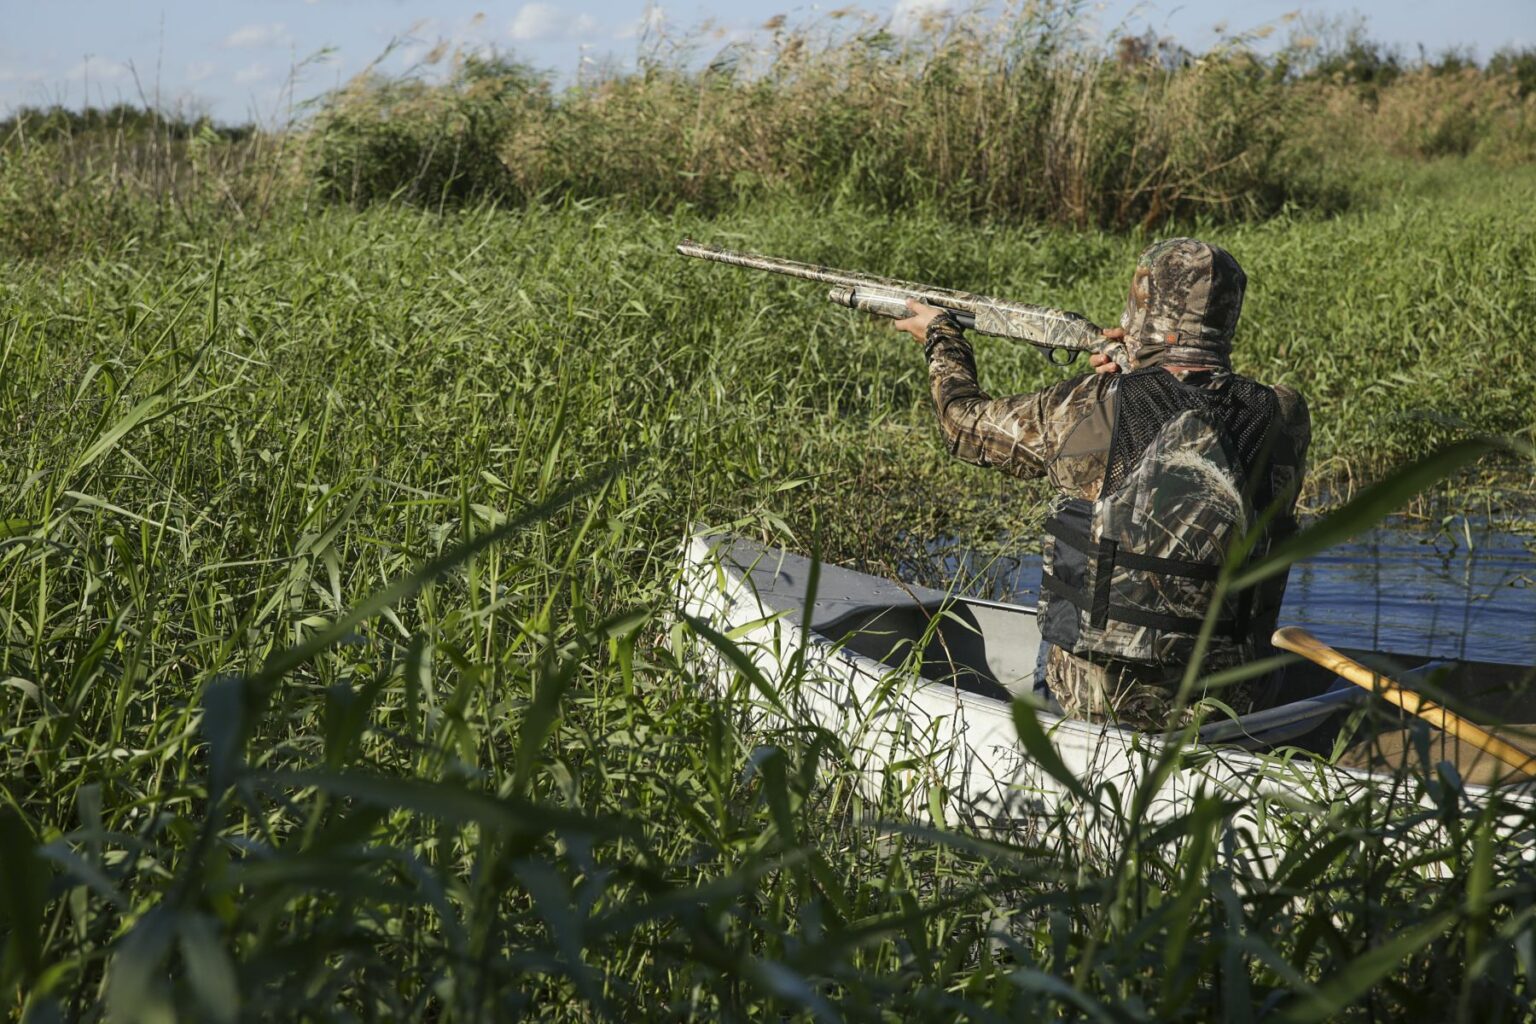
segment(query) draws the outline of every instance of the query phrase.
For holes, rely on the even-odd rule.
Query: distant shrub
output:
[[[325,198],[363,204],[393,198],[425,203],[456,202],[506,194],[515,184],[499,154],[503,142],[527,116],[549,116],[551,104],[547,80],[525,66],[506,60],[469,57],[458,63],[445,83],[436,86],[417,79],[392,79],[372,74],[358,79],[333,96],[316,121],[311,132],[312,172]]]
[[[1529,93],[1518,103],[1498,112],[1492,128],[1473,150],[1475,156],[1503,165],[1536,163],[1536,93]]]
[[[1378,102],[1376,131],[1383,144],[1406,155],[1428,157],[1469,154],[1489,131],[1501,113],[1511,108],[1516,98],[1505,82],[1488,78],[1472,68],[1438,74],[1431,68],[1405,75],[1392,88],[1383,92]]]
[[[1508,76],[1486,74],[1473,68],[1447,73],[1425,65],[1400,75],[1390,86],[1368,92],[1334,82],[1306,82],[1299,87],[1314,95],[1305,123],[1298,132],[1297,140],[1326,159],[1346,163],[1377,152],[1422,159],[1479,154],[1512,163],[1530,158],[1530,102],[1521,100],[1514,82]]]
[[[151,136],[184,141],[211,133],[222,140],[236,142],[250,138],[256,132],[253,125],[220,125],[205,115],[189,115],[183,112],[161,110],[118,103],[110,107],[74,109],[56,105],[45,107],[20,107],[11,116],[0,120],[0,142],[17,136],[36,142],[70,139],[93,134],[106,134],[139,139]]]
[[[1490,75],[1506,77],[1513,81],[1519,95],[1523,98],[1536,94],[1536,46],[1519,49],[1507,47],[1498,51],[1489,61],[1487,70]]]
[[[275,202],[303,187],[290,162],[288,138],[258,133],[252,126],[222,127],[205,118],[190,118],[121,105],[104,110],[24,109],[0,125],[0,252],[32,257],[112,245],[174,225],[198,233],[221,232],[233,224],[260,222]]]
[[[1468,73],[1477,74],[1480,70],[1476,57],[1470,49],[1459,47],[1448,47],[1432,58],[1426,56],[1420,59],[1424,69],[1435,75],[1462,75]]]
[[[1359,88],[1367,97],[1373,97],[1378,90],[1395,82],[1404,72],[1404,61],[1398,53],[1387,45],[1366,38],[1358,32],[1350,32],[1342,47],[1323,51],[1309,72],[1310,77]]]
[[[20,257],[35,257],[133,234],[140,209],[122,192],[108,187],[96,176],[84,177],[68,173],[62,149],[39,146],[8,146],[0,149],[0,250]]]

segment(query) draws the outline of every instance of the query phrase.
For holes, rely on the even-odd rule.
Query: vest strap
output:
[[[1116,565],[1125,568],[1160,573],[1213,582],[1219,578],[1221,567],[1203,563],[1148,555],[1119,548],[1117,542],[1108,541],[1115,549],[1111,557],[1111,568]],[[1048,518],[1044,526],[1046,532],[1101,563],[1104,556],[1099,544],[1091,540],[1088,534],[1073,527],[1056,517]],[[1107,574],[1098,578],[1107,578]]]
[[[1111,608],[1111,587],[1118,549],[1118,543],[1112,540],[1103,540],[1098,546],[1094,580],[1095,585],[1092,608],[1090,614],[1090,624],[1096,628],[1102,628],[1106,625]]]
[[[1155,613],[1106,602],[1105,622],[1094,620],[1093,625],[1101,628],[1110,619],[1148,628],[1188,634],[1198,634],[1204,625],[1202,619]],[[1097,594],[1091,595],[1067,583],[1053,573],[1042,575],[1042,589],[1066,600],[1080,610],[1094,614]],[[1217,621],[1217,633],[1242,640],[1245,631],[1241,628],[1241,617]]]

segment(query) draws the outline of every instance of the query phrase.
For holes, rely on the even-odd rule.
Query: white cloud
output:
[[[614,34],[615,39],[629,39],[646,34],[657,34],[663,29],[665,22],[664,10],[658,3],[648,3],[641,17],[620,27]]]
[[[121,80],[130,76],[130,68],[124,63],[89,56],[65,72],[64,79],[88,78],[91,82],[101,82]]]
[[[221,44],[226,48],[259,48],[285,44],[289,38],[285,23],[280,22],[264,24],[248,24],[237,29],[226,37]]]
[[[202,81],[212,76],[217,71],[217,66],[213,61],[197,60],[189,63],[186,68],[184,77],[186,82],[190,84]]]
[[[374,35],[390,40],[393,62],[402,69],[421,70],[423,65],[435,65],[448,54],[488,53],[494,50],[494,30],[488,28],[484,13],[477,13],[470,17],[459,19],[428,17],[418,19],[402,32],[395,26],[381,24],[373,26]],[[517,23],[513,22],[505,31],[516,38]]]
[[[423,43],[414,43],[399,47],[395,52],[395,61],[401,68],[412,68],[421,63],[430,52],[432,48]]]
[[[33,83],[41,81],[47,77],[45,72],[35,70],[27,71],[11,68],[0,68],[0,83]]]
[[[508,33],[513,40],[521,42],[567,39],[590,34],[597,28],[597,23],[591,15],[570,13],[552,4],[543,2],[525,3],[518,11],[509,26]]]
[[[891,25],[898,32],[913,32],[920,29],[925,19],[947,13],[951,6],[950,0],[898,0],[892,15]]]
[[[270,69],[263,63],[255,62],[235,72],[233,79],[237,84],[251,84],[265,79],[270,73]]]
[[[545,3],[529,3],[520,8],[510,25],[509,34],[514,40],[529,41],[549,38],[559,33],[563,27],[565,16],[553,5]]]

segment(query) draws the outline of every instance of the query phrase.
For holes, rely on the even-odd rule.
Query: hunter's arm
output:
[[[979,387],[972,348],[958,324],[949,315],[936,316],[926,331],[926,346],[931,390],[939,421],[952,455],[967,462],[983,466],[996,466],[1015,476],[1026,478],[1043,476],[1053,447],[1048,412],[1048,391],[993,399]]]

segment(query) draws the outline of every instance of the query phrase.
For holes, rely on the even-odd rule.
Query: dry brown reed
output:
[[[715,208],[768,193],[808,194],[895,209],[924,204],[951,215],[1120,228],[1199,218],[1225,220],[1266,215],[1288,204],[1327,210],[1343,205],[1360,159],[1382,154],[1422,158],[1478,153],[1509,163],[1532,159],[1532,98],[1509,69],[1444,61],[1405,69],[1392,57],[1381,74],[1362,74],[1354,58],[1332,57],[1307,40],[1266,59],[1251,48],[1259,32],[1196,55],[1167,40],[1129,39],[1107,49],[1085,35],[1075,5],[1048,4],[929,20],[915,29],[843,11],[797,28],[774,18],[757,37],[704,56],[708,35],[656,45],[667,57],[643,62],[639,71],[598,73],[559,93],[527,67],[483,57],[460,59],[441,83],[362,78],[334,96],[310,133],[313,172],[329,196],[359,203],[395,196],[429,203],[480,195],[522,203],[540,197],[623,197],[643,205]]]
[[[786,195],[890,211],[923,207],[948,217],[1119,229],[1264,217],[1287,206],[1328,213],[1350,202],[1362,160],[1467,156],[1508,164],[1536,160],[1536,59],[1512,52],[1483,67],[1452,61],[1408,67],[1356,40],[1348,55],[1330,57],[1308,41],[1263,58],[1241,37],[1198,56],[1167,40],[1129,39],[1107,47],[1086,36],[1071,2],[1024,6],[995,17],[971,12],[904,27],[842,10],[801,26],[775,18],[754,37],[709,52],[710,34],[655,40],[636,70],[590,72],[562,90],[530,67],[492,55],[435,53],[416,73],[389,78],[371,70],[332,94],[298,126],[279,131],[231,131],[141,110],[22,116],[0,126],[0,246],[25,256],[87,248],[177,226],[203,233],[264,220],[277,202],[319,199],[359,204],[398,199],[433,208],[485,201],[513,204],[601,198],[644,207],[718,212],[741,202]]]
[[[1407,70],[1387,84],[1366,90],[1351,82],[1323,80],[1301,83],[1296,87],[1314,100],[1306,105],[1313,112],[1301,127],[1297,138],[1327,148],[1352,160],[1375,152],[1419,159],[1474,155],[1505,164],[1530,162],[1536,155],[1536,94],[1523,95],[1514,76],[1487,73],[1471,67],[1447,73],[1424,67]]]
[[[1118,61],[1084,44],[1058,10],[1030,9],[988,19],[973,14],[930,23],[918,34],[899,34],[884,23],[852,17],[830,18],[796,31],[777,26],[760,44],[728,47],[706,63],[690,58],[596,78],[554,97],[547,84],[518,66],[468,60],[441,86],[364,79],[339,93],[315,125],[316,173],[331,196],[364,202],[395,194],[429,201],[479,191],[519,200],[545,195],[624,196],[646,204],[687,203],[712,208],[749,196],[786,191],[850,198],[887,208],[932,203],[948,212],[1085,225],[1127,226],[1197,215],[1228,217],[1267,212],[1299,192],[1277,155],[1294,119],[1290,93],[1272,87],[1270,69],[1237,46],[1172,63],[1160,52]]]

